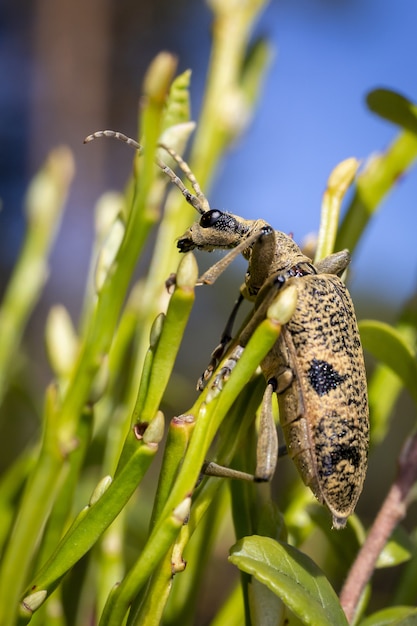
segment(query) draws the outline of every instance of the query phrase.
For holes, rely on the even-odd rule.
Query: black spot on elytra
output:
[[[353,468],[357,469],[361,462],[361,456],[357,448],[357,447],[346,444],[337,444],[332,447],[331,452],[323,455],[320,450],[315,449],[320,459],[320,474],[324,477],[331,476],[336,470],[339,463],[346,460]]]
[[[339,385],[345,380],[346,376],[340,374],[334,369],[332,365],[325,361],[316,359],[314,358],[311,363],[308,373],[310,383],[315,392],[320,396],[322,396],[328,393]]]

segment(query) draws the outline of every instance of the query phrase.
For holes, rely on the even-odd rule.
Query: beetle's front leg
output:
[[[250,319],[238,337],[238,343],[234,348],[218,373],[215,377],[208,395],[214,395],[220,391],[232,372],[244,349],[256,328],[265,317],[268,309],[276,296],[277,292],[284,288],[286,281],[285,277],[281,275],[277,275],[272,277],[268,285],[268,289],[263,290],[260,303],[256,303],[254,311]],[[205,382],[204,375],[199,382],[203,380],[203,387]],[[240,300],[238,300],[235,306],[239,303],[240,305]]]
[[[240,306],[244,299],[241,293],[235,303],[222,334],[218,345],[212,352],[209,364],[202,375],[199,379],[197,385],[197,390],[202,391],[211,377],[215,369],[216,369],[224,355],[227,348],[232,338],[233,326]]]

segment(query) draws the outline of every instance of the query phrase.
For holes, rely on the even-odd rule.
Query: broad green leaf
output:
[[[417,134],[417,106],[402,95],[396,92],[386,89],[380,88],[372,91],[367,94],[366,101],[370,110],[385,119],[404,128],[412,133]]]
[[[397,374],[384,364],[379,364],[373,372],[368,384],[368,392],[370,413],[372,416],[372,444],[375,445],[382,441],[385,437],[390,424],[390,420],[393,408],[403,387],[402,381]],[[411,350],[417,345],[417,299],[414,293],[402,310],[395,327]]]
[[[398,606],[394,607],[391,607],[377,612],[360,622],[358,626],[415,626],[417,623],[417,612],[414,607],[406,606]]]
[[[403,383],[393,370],[381,363],[377,365],[368,381],[368,401],[370,414],[372,417],[372,422],[371,445],[377,445],[383,441],[389,428],[394,406],[403,388]]]
[[[265,537],[255,535],[241,540],[232,548],[229,560],[241,570],[253,576],[280,597],[286,606],[305,624],[325,626],[347,626],[347,621],[334,590],[319,567],[307,556],[290,545]]]
[[[404,385],[408,390],[416,403],[417,405],[417,388],[416,384],[417,376],[417,363],[414,352],[407,343],[399,332],[388,324],[382,322],[369,320],[364,320],[359,323],[359,327],[361,338],[364,348],[370,352],[376,359],[383,362],[395,372],[401,379]]]
[[[410,612],[408,616],[405,616],[396,620],[396,621],[392,623],[392,626],[416,626],[417,624],[417,610],[413,610],[415,611]]]
[[[411,558],[414,548],[413,544],[409,536],[403,527],[399,526],[394,531],[390,539],[379,556],[376,566],[378,568],[393,567],[407,561]]]

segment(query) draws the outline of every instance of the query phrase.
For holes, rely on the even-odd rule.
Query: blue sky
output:
[[[256,30],[269,39],[276,52],[253,124],[226,161],[211,193],[211,203],[249,218],[264,217],[277,229],[293,233],[297,241],[301,241],[306,234],[317,229],[321,198],[329,172],[339,162],[351,155],[364,160],[373,153],[384,149],[394,138],[399,129],[369,112],[365,104],[365,93],[376,87],[389,87],[417,100],[417,3],[412,0],[367,0],[348,2],[315,2],[306,0],[288,1],[270,3]],[[415,290],[417,275],[416,215],[417,203],[417,171],[412,171],[398,185],[381,207],[355,254],[351,279],[351,290],[377,293],[385,299],[405,299]],[[244,180],[246,188],[238,191]]]

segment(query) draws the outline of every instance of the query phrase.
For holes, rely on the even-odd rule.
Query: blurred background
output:
[[[179,58],[179,71],[192,68],[192,117],[197,120],[210,54],[211,12],[203,0],[126,0],[119,2],[68,0],[3,0],[0,9],[0,198],[0,282],[3,288],[20,247],[24,231],[23,202],[28,182],[51,148],[64,143],[74,151],[77,169],[63,223],[52,257],[50,279],[43,299],[29,328],[27,344],[37,362],[44,363],[42,339],[46,312],[53,303],[62,302],[77,319],[91,250],[94,205],[101,192],[113,188],[122,189],[131,169],[132,151],[114,142],[100,141],[92,147],[83,145],[83,137],[97,129],[114,128],[137,137],[137,111],[144,71],[157,53],[166,48]],[[367,91],[380,86],[395,89],[412,99],[417,99],[417,40],[415,33],[417,6],[413,0],[271,0],[253,35],[267,38],[275,52],[253,122],[222,164],[209,194],[211,205],[251,218],[263,217],[280,230],[293,233],[298,242],[317,229],[321,199],[330,170],[340,161],[352,155],[363,160],[388,146],[398,129],[371,114],[364,105]],[[417,173],[402,177],[370,226],[355,253],[349,284],[360,316],[373,315],[379,319],[392,318],[414,291],[417,277],[416,215]],[[224,286],[233,283],[232,294],[236,293],[244,272],[243,259],[216,289],[200,290],[189,331],[198,350],[185,346],[180,355],[178,374],[203,370],[234,298]],[[201,335],[201,314],[208,309],[215,328]],[[196,392],[191,382],[186,407]],[[209,262],[199,255],[201,266]]]
[[[192,117],[197,120],[209,60],[211,13],[203,0],[124,0],[118,3],[101,0],[3,0],[0,6],[0,284],[1,293],[18,254],[24,231],[23,203],[28,182],[53,147],[64,143],[73,150],[77,168],[63,223],[52,257],[50,279],[25,341],[36,363],[45,363],[42,340],[46,312],[53,303],[63,303],[77,319],[91,250],[94,204],[101,193],[111,188],[122,189],[131,169],[132,153],[124,146],[102,140],[92,147],[83,145],[83,138],[95,130],[112,127],[136,138],[138,104],[144,72],[155,55],[164,48],[179,56],[179,72],[192,68]],[[224,160],[208,195],[211,204],[251,219],[262,217],[279,230],[293,233],[298,243],[318,228],[319,208],[329,173],[338,162],[351,156],[364,160],[390,143],[399,130],[368,112],[365,103],[366,92],[379,86],[394,89],[417,101],[417,3],[413,0],[271,0],[253,35],[266,37],[275,51],[256,113],[250,127]],[[390,320],[415,290],[417,275],[417,172],[401,178],[364,235],[353,259],[350,287],[359,316]],[[235,296],[219,288],[199,291],[188,334],[195,339],[181,350],[178,368],[179,376],[191,372],[187,398],[181,400],[180,410],[184,410],[195,395],[193,378],[204,369]],[[395,470],[395,461],[402,438],[414,416],[405,397],[397,410],[398,421],[386,445],[377,451],[381,462],[372,464],[358,511],[376,509]],[[23,408],[31,418],[21,418],[21,400],[12,413],[20,428],[7,421],[0,434],[3,443],[15,437],[20,448],[35,428],[32,409]],[[227,280],[236,295],[244,273],[244,262],[230,269]],[[201,334],[202,313],[212,319],[216,327]],[[3,462],[14,451],[7,445]],[[382,465],[386,481],[380,481]]]
[[[63,227],[55,249],[47,296],[68,306],[76,315],[83,286],[82,281],[90,250],[93,205],[99,194],[108,188],[121,188],[130,170],[131,152],[107,141],[92,149],[82,145],[83,136],[107,126],[137,136],[137,108],[144,71],[155,54],[164,48],[178,55],[180,71],[192,67],[193,118],[197,117],[209,59],[211,14],[203,0],[126,0],[119,2],[68,0],[53,1],[2,0],[0,11],[0,195],[2,202],[0,217],[0,264],[2,285],[19,250],[23,229],[22,202],[27,183],[52,147],[64,142],[74,150],[77,170]],[[417,39],[415,35],[417,4],[412,0],[272,0],[258,23],[254,36],[265,36],[276,51],[253,123],[223,164],[210,194],[211,204],[251,218],[262,217],[281,230],[293,233],[298,242],[317,228],[321,196],[331,169],[342,159],[353,156],[363,159],[387,146],[398,130],[367,111],[364,101],[366,92],[382,85],[399,91],[413,100],[417,98]],[[394,193],[389,197],[355,255],[351,284],[352,292],[371,291],[381,301],[404,300],[415,288],[417,260],[415,241],[417,174],[401,179]]]

